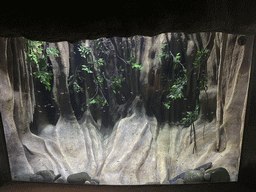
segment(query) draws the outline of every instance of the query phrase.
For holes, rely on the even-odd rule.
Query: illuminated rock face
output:
[[[60,174],[65,181],[69,175],[85,171],[92,178],[99,180],[101,184],[144,184],[148,182],[162,182],[173,178],[189,169],[193,169],[211,161],[213,170],[222,166],[229,172],[231,181],[235,181],[238,170],[248,86],[253,44],[253,36],[243,36],[218,33],[206,33],[187,35],[180,33],[172,34],[162,34],[156,37],[141,37],[145,42],[139,41],[137,48],[144,44],[143,50],[137,53],[144,68],[140,72],[140,76],[135,76],[143,86],[139,90],[136,83],[129,88],[135,93],[125,114],[113,118],[114,124],[109,131],[104,130],[104,117],[97,117],[95,122],[95,110],[87,110],[78,121],[73,111],[68,90],[68,78],[70,66],[72,62],[69,58],[71,55],[69,42],[60,42],[53,45],[58,48],[60,56],[56,59],[50,56],[54,75],[52,93],[57,115],[56,122],[52,123],[45,109],[41,109],[42,98],[47,97],[47,94],[37,93],[34,86],[36,82],[32,77],[32,68],[25,64],[22,38],[1,39],[1,46],[0,85],[0,105],[10,162],[12,176],[28,173],[32,174],[42,170],[53,170],[55,175]],[[152,105],[153,99],[160,95],[158,90],[168,89],[158,80],[161,67],[155,59],[160,52],[162,43],[166,41],[166,35],[173,43],[172,52],[177,53],[183,51],[183,59],[188,66],[193,64],[195,53],[202,47],[208,47],[211,51],[207,62],[208,96],[202,91],[198,97],[202,104],[199,119],[195,122],[197,150],[193,153],[194,142],[190,143],[190,128],[184,128],[180,125],[165,123],[174,120],[179,121],[180,116],[170,113],[168,117],[165,113],[153,107],[151,114],[147,105]],[[29,130],[31,121],[37,121],[37,130],[33,133]],[[127,44],[126,48],[135,51],[136,46],[130,48]],[[205,117],[205,113],[211,113],[210,116]],[[164,114],[162,120],[160,114]],[[179,104],[175,104],[178,109]],[[114,106],[110,110],[115,110]]]

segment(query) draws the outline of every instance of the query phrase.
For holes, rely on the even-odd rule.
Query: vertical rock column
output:
[[[7,149],[10,163],[10,167],[12,175],[17,175],[25,173],[32,173],[33,171],[28,162],[25,155],[24,149],[18,135],[17,129],[14,120],[13,116],[14,104],[14,95],[13,86],[10,81],[8,69],[7,64],[7,44],[8,38],[0,38],[0,62],[1,60],[0,69],[0,110],[2,117],[4,127],[6,143],[7,143]]]
[[[78,123],[73,111],[70,101],[70,97],[68,89],[68,85],[69,65],[69,47],[68,42],[59,42],[55,44],[50,43],[50,47],[55,45],[59,51],[59,57],[54,57],[51,53],[50,57],[53,67],[54,78],[53,93],[54,99],[60,111],[60,117],[56,125],[56,137],[58,141],[61,151],[65,157],[71,169],[70,171],[73,173],[86,171],[86,165],[88,153],[85,145],[85,141],[83,133],[79,124]]]

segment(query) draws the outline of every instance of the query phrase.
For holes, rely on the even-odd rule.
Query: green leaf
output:
[[[84,43],[83,45],[78,47],[78,51],[80,52],[81,57],[86,58],[91,54],[91,48],[87,47],[86,48]]]
[[[131,56],[130,57],[130,63],[133,63],[135,61],[135,57]]]
[[[163,103],[166,108],[169,109],[170,107],[170,103]]]
[[[82,70],[86,71],[88,73],[93,73],[86,65],[82,65]]]
[[[103,105],[104,107],[107,102],[105,99],[102,103],[102,107]]]
[[[56,57],[60,56],[59,55],[58,53],[59,53],[58,49],[55,47],[50,47],[52,48],[48,47],[46,50],[47,55],[52,54]]]
[[[43,53],[43,41],[33,41],[25,39],[25,44],[27,44],[27,50],[25,50],[26,59],[27,65],[29,65],[34,64],[37,70],[38,71],[33,72],[34,76],[39,79],[41,83],[45,85],[45,89],[50,91],[51,89],[50,84],[51,76],[53,75],[52,73],[47,71],[47,67],[50,65],[47,62],[47,55]],[[54,49],[47,49],[46,52],[47,53],[54,51]],[[55,51],[56,52],[57,48]]]
[[[103,64],[103,58],[99,58],[98,62],[97,62],[101,67]]]
[[[167,44],[166,43],[162,43],[162,47],[160,48],[164,49]]]
[[[100,76],[97,77],[97,78],[100,84],[103,84],[104,78]]]

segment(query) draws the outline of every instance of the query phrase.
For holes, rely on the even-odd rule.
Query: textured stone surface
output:
[[[169,184],[169,181],[168,180],[164,180],[161,184]]]
[[[80,172],[82,173],[78,173],[70,175],[67,177],[67,181],[70,183],[84,184],[87,180],[89,182],[91,181],[91,177],[85,172]]]
[[[51,172],[51,171],[45,170],[44,170],[34,173],[43,177],[44,182],[54,182],[55,177],[54,173]]]
[[[244,119],[240,118],[244,116],[245,110],[246,96],[250,71],[253,41],[254,37],[249,35],[245,38],[250,39],[244,46],[240,46],[237,41],[238,35],[225,34],[217,33],[215,37],[213,46],[207,65],[208,71],[214,72],[215,67],[219,68],[219,63],[225,63],[225,67],[223,66],[219,83],[216,83],[212,80],[209,84],[209,90],[216,89],[217,85],[221,87],[221,92],[217,92],[218,96],[216,100],[222,104],[217,106],[217,114],[223,122],[224,128],[219,137],[221,137],[220,152],[216,152],[216,146],[213,141],[215,141],[215,120],[213,120],[213,124],[209,123],[205,128],[205,136],[202,135],[203,131],[201,128],[197,129],[198,156],[199,155],[204,153],[203,157],[200,161],[196,156],[189,155],[183,147],[189,144],[180,140],[180,144],[176,144],[176,148],[173,152],[173,157],[175,156],[179,160],[172,165],[177,168],[171,173],[171,177],[179,174],[189,168],[188,165],[184,166],[184,162],[191,162],[197,166],[204,163],[206,158],[213,163],[213,167],[211,168],[224,167],[228,170],[232,181],[235,177],[234,171],[239,165],[239,157]],[[171,134],[178,133],[179,131],[180,138],[184,138],[182,131],[172,129]],[[201,120],[198,120],[195,125],[199,126]],[[208,145],[204,145],[205,142],[213,144]],[[211,79],[215,75],[212,73],[213,76],[207,76]],[[219,98],[223,98],[225,102],[220,100]],[[212,129],[212,133],[208,132]],[[225,164],[223,160],[223,159],[225,159]]]
[[[225,168],[221,167],[219,168],[207,171],[208,174],[210,174],[210,181],[213,182],[229,182],[230,180],[230,176],[228,172]]]
[[[30,179],[30,181],[36,182],[40,182],[44,181],[44,179],[41,175],[33,174]]]
[[[211,175],[210,173],[205,172],[204,176],[204,180],[209,181],[210,181]]]
[[[199,170],[203,168],[205,170],[210,169],[212,167],[212,163],[210,162],[208,163],[207,163],[194,169],[195,170]]]
[[[21,134],[28,129],[28,122],[32,119],[33,105],[33,100],[30,93],[27,95],[23,94],[22,90],[22,86],[31,82],[31,77],[28,75],[22,76],[22,78],[18,78],[21,74],[25,73],[29,73],[30,69],[24,65],[24,56],[22,51],[22,40],[18,38],[14,39],[0,38],[0,58],[1,62],[0,69],[0,76],[1,80],[0,87],[0,110],[2,118],[3,123],[6,142],[8,143],[7,147],[9,162],[10,160],[10,169],[13,175],[19,175],[27,173],[33,173],[33,170],[26,159],[23,145],[20,139]],[[13,115],[14,111],[17,115],[19,113],[21,118],[18,118]],[[18,70],[13,70],[13,66],[19,66]],[[20,114],[22,106],[24,106],[23,110],[26,109],[26,112],[22,111]],[[16,83],[14,88],[13,84],[15,81],[20,83]],[[23,166],[19,165],[23,164]]]
[[[14,180],[25,181],[30,181],[30,179],[32,176],[32,174],[22,174],[20,175],[14,176],[13,178]]]
[[[184,171],[183,173],[182,173],[177,176],[173,178],[168,181],[170,185],[171,184],[175,184],[178,179],[184,179],[185,173]]]
[[[96,179],[91,179],[91,185],[99,185],[101,183]]]
[[[204,180],[204,171],[202,170],[196,170],[190,169],[186,171],[184,177],[184,181],[186,184],[193,183],[202,183]]]
[[[184,184],[186,182],[182,179],[176,179],[178,180],[174,183],[177,184]]]
[[[185,171],[184,173],[182,173],[177,176],[173,178],[168,181],[170,185],[171,184],[175,184],[178,179],[184,179],[185,175]],[[193,170],[199,170],[203,168],[205,170],[206,170],[212,167],[212,163],[210,162],[208,163],[207,163],[196,168]]]
[[[59,178],[54,182],[57,183],[67,183],[63,178]]]
[[[99,180],[101,184],[144,184],[149,181],[163,182],[180,174],[189,169],[202,165],[206,162],[212,162],[213,168],[224,167],[229,172],[231,181],[236,180],[239,163],[240,148],[243,128],[246,98],[251,61],[253,41],[254,36],[246,36],[246,44],[241,46],[238,40],[240,36],[216,33],[212,36],[205,34],[197,34],[187,37],[183,34],[171,34],[185,45],[181,48],[188,53],[186,61],[193,60],[188,54],[197,51],[198,41],[207,46],[208,39],[213,39],[211,43],[212,50],[207,63],[207,68],[212,101],[217,97],[217,113],[219,124],[221,128],[219,152],[217,151],[216,140],[216,120],[214,114],[207,122],[205,128],[202,116],[195,122],[197,139],[197,151],[193,154],[193,144],[189,141],[190,130],[177,125],[162,124],[158,126],[157,118],[147,116],[143,108],[133,107],[130,114],[116,123],[111,134],[103,136],[98,125],[87,111],[79,123],[75,118],[68,100],[67,85],[68,64],[67,47],[67,42],[58,43],[57,46],[60,51],[60,58],[52,62],[56,76],[55,85],[56,89],[55,93],[56,105],[60,104],[60,116],[56,124],[52,124],[39,114],[43,120],[39,123],[42,131],[36,135],[29,130],[29,124],[32,120],[35,106],[33,84],[30,68],[26,66],[23,59],[16,59],[23,56],[13,54],[23,54],[21,38],[11,39],[2,39],[2,52],[1,59],[5,65],[0,65],[1,80],[0,107],[3,120],[12,172],[14,176],[26,173],[34,173],[43,169],[52,170],[56,173],[60,173],[65,179],[71,174],[84,171]],[[147,76],[151,65],[157,68],[157,63],[152,61],[152,54],[143,55],[144,66],[141,81],[147,83]],[[156,90],[158,83],[142,92],[148,96],[157,96]],[[152,44],[149,37],[145,51],[154,52],[150,48]],[[160,45],[164,39],[163,36],[156,38],[154,43]],[[160,51],[154,47],[156,56]],[[214,109],[215,105],[211,105],[210,110]],[[177,48],[176,52],[182,50]],[[221,78],[217,77],[219,73]]]
[[[60,178],[61,176],[61,174],[59,174],[55,176],[53,182],[54,182]]]
[[[144,185],[156,185],[160,184],[160,182],[148,182]]]

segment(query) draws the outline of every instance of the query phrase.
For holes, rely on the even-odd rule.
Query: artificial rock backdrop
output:
[[[156,37],[140,37],[140,41],[132,47],[132,43],[124,45],[125,39],[114,38],[114,42],[121,42],[126,50],[133,51],[140,56],[136,58],[144,67],[136,77],[142,87],[135,83],[127,82],[132,92],[136,93],[131,105],[129,115],[115,117],[113,126],[105,126],[98,120],[105,117],[93,117],[93,109],[87,110],[78,120],[73,110],[67,84],[68,74],[74,58],[73,52],[74,46],[66,42],[50,43],[58,48],[60,55],[58,59],[50,58],[53,68],[54,75],[52,96],[57,115],[55,120],[51,120],[46,114],[46,109],[42,106],[44,96],[35,87],[36,82],[32,76],[32,68],[27,66],[24,59],[23,38],[1,38],[0,55],[2,62],[0,66],[0,107],[4,128],[11,169],[13,176],[25,173],[33,173],[46,169],[59,173],[66,179],[69,174],[86,171],[92,178],[98,179],[103,184],[144,184],[148,182],[167,180],[189,169],[198,167],[206,162],[212,162],[213,168],[224,167],[230,172],[232,182],[237,180],[240,153],[246,105],[254,38],[252,35],[235,35],[216,32],[217,33],[201,33],[186,35],[182,33],[174,33],[162,34]],[[192,64],[196,51],[206,47],[212,50],[206,65],[208,84],[208,100],[211,105],[207,105],[205,92],[200,93],[199,98],[202,103],[200,118],[195,123],[196,130],[197,150],[193,155],[193,143],[190,143],[190,129],[169,123],[178,120],[179,116],[165,109],[147,108],[145,106],[156,97],[159,91],[164,88],[157,76],[163,72],[160,62],[156,62],[154,55],[158,55],[161,51],[161,45],[168,40],[173,44],[172,50],[174,54],[182,52],[182,58],[189,68]],[[149,84],[152,70],[154,74],[154,82]],[[126,56],[121,51],[117,48],[118,55]],[[211,114],[211,118],[205,118],[206,113]],[[90,40],[80,42],[90,43]],[[206,120],[204,137],[203,131]],[[194,81],[192,75],[189,80]],[[175,104],[176,108],[182,107]],[[164,119],[160,118],[163,113]],[[32,134],[30,129],[34,129]]]

